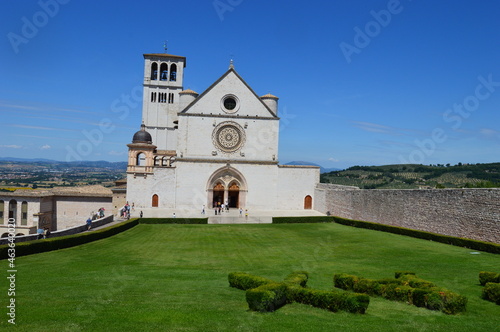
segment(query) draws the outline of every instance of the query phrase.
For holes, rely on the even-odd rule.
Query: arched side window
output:
[[[152,207],[158,207],[159,203],[159,198],[157,194],[154,194],[152,197]]]
[[[4,201],[2,200],[0,200],[0,224],[3,224],[4,222]]]
[[[21,225],[27,225],[28,217],[28,203],[25,201],[23,201],[21,207]]]
[[[170,81],[176,81],[177,68],[176,64],[172,64],[170,67]]]
[[[167,81],[168,79],[168,67],[167,63],[162,63],[160,67],[160,80],[163,81]]]
[[[136,158],[136,166],[146,166],[146,155],[142,152],[138,154]]]
[[[11,200],[9,203],[9,218],[12,218],[16,220],[16,224],[17,222],[17,201],[15,200]]]
[[[158,78],[158,64],[155,62],[153,62],[151,66],[151,80],[157,80]]]

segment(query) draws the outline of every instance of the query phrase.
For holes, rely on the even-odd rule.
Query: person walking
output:
[[[87,230],[90,230],[92,225],[92,219],[89,217],[86,222],[87,228]]]

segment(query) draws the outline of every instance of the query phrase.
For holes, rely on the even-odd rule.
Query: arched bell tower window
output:
[[[160,67],[160,80],[163,81],[167,81],[168,79],[168,67],[167,63],[162,63]]]
[[[151,66],[151,80],[157,80],[158,78],[158,64],[155,62],[153,62]]]
[[[143,153],[139,153],[136,158],[136,166],[146,166],[146,155]]]
[[[172,64],[170,68],[170,81],[176,81],[177,68],[176,64]]]

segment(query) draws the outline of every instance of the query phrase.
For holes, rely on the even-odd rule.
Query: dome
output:
[[[145,126],[143,123],[141,126],[141,130],[135,133],[133,137],[132,143],[143,143],[152,144],[152,138],[150,134],[145,130]]]

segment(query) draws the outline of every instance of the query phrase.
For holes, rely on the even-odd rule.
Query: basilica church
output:
[[[279,122],[278,97],[268,93],[259,97],[236,71],[232,62],[227,71],[201,94],[183,87],[184,70],[186,66],[186,57],[167,54],[144,54],[144,91],[141,129],[134,134],[132,143],[127,145],[129,149],[127,175],[127,201],[137,208],[150,208],[197,211],[204,206],[208,208],[224,204],[232,208],[259,210],[301,210],[314,208],[314,192],[319,179],[319,167],[280,165],[278,157]]]

